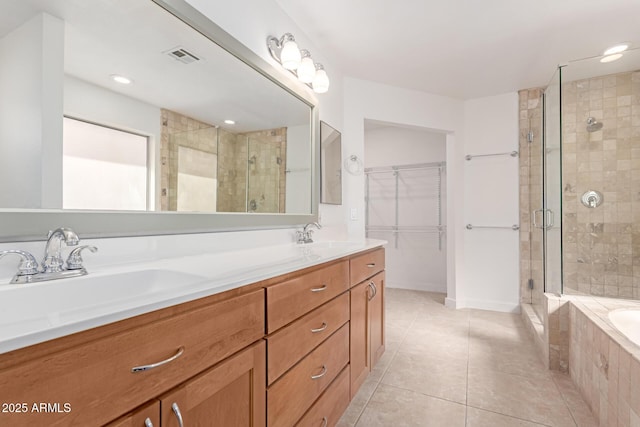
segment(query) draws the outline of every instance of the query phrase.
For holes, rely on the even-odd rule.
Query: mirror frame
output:
[[[311,212],[306,214],[214,213],[189,213],[166,211],[110,211],[38,210],[0,209],[0,242],[34,241],[46,240],[48,231],[63,226],[71,227],[83,238],[117,237],[199,233],[283,228],[290,228],[318,220],[320,173],[319,169],[320,143],[319,109],[317,99],[308,87],[287,75],[283,70],[278,69],[248,48],[184,0],[149,0],[173,15],[246,64],[309,106],[311,110]]]

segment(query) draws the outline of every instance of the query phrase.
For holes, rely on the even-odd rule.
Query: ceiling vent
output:
[[[197,61],[200,61],[200,58],[185,49],[181,47],[177,47],[164,52],[165,53],[174,59],[181,62],[185,64],[190,64]]]

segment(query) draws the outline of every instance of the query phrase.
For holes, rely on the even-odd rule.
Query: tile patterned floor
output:
[[[340,421],[337,427],[399,427],[403,426],[436,427],[502,427],[521,426],[596,427],[596,422],[567,375],[546,370],[519,315],[471,309],[459,310],[446,309],[443,305],[444,295],[439,294],[387,288],[386,293],[386,352],[350,405]]]

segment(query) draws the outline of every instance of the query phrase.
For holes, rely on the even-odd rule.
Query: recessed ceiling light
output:
[[[620,53],[616,53],[618,54],[614,54],[606,56],[600,59],[601,64],[602,63],[606,63],[614,61],[620,59],[623,55]]]
[[[223,123],[230,125],[234,125],[235,123],[235,121],[233,120],[228,119],[223,121],[225,122]]]
[[[617,54],[623,52],[628,49],[629,45],[627,44],[621,44],[610,47],[604,53],[605,56],[610,55]]]
[[[114,81],[123,84],[131,84],[132,82],[132,80],[124,76],[114,74],[110,76]]]

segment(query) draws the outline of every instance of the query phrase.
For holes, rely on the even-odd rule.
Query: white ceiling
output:
[[[640,47],[640,0],[335,0],[311,1],[305,0],[275,0],[304,31],[319,49],[337,60],[346,76],[437,94],[466,99],[499,94],[521,89],[546,85],[559,65],[572,60],[599,55],[608,47],[622,41],[630,41],[634,47]]]

